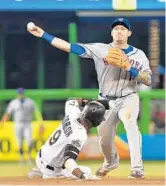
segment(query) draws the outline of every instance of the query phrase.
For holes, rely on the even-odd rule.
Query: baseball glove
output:
[[[104,58],[107,63],[110,64],[114,65],[116,67],[121,68],[127,71],[130,70],[131,66],[131,64],[129,63],[127,55],[120,49],[118,48],[109,48],[108,51],[108,53],[105,58]]]

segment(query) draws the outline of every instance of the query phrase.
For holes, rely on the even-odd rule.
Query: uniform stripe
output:
[[[109,68],[106,66],[101,75],[101,79],[100,77],[99,81],[100,83],[102,79],[106,70]]]
[[[140,132],[138,130],[139,136],[138,134],[139,138],[139,143],[140,155],[141,157],[142,155],[142,138],[141,140],[142,137]],[[142,162],[142,158],[140,157],[140,161],[139,164],[143,164],[140,162]]]
[[[128,73],[127,71],[125,77],[122,87],[121,92],[121,96],[123,96],[122,93],[123,90],[125,85],[125,82],[128,78]],[[137,53],[138,52],[138,48],[135,52],[129,55],[128,56],[128,57],[133,55]],[[130,75],[128,82],[129,81],[131,81],[132,76]]]
[[[106,77],[106,75],[109,71],[109,67],[108,65],[105,69],[104,71],[103,69],[103,74],[101,75],[101,79],[98,81],[102,83],[99,84],[104,86],[101,86],[101,92],[103,92],[103,87],[105,86],[104,81]]]
[[[121,95],[122,97],[122,92],[124,88],[125,82],[127,78],[127,72],[126,72],[124,81],[122,87],[121,91]]]
[[[121,69],[120,68],[119,75],[119,81],[118,79],[117,86],[116,87],[114,96],[116,96],[116,95],[118,88],[120,80]]]

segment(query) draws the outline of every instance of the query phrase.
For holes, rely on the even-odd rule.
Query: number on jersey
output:
[[[56,143],[60,136],[62,131],[61,130],[57,130],[50,139],[49,142],[50,145],[52,145]]]

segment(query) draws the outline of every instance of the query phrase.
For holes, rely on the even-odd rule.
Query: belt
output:
[[[125,97],[131,94],[135,93],[137,92],[132,92],[132,93],[119,97],[114,96],[104,95],[101,93],[99,93],[100,96],[104,98],[107,98],[109,100],[116,100],[116,99]]]
[[[55,170],[54,167],[50,166],[51,165],[46,165],[46,168],[53,171]],[[41,158],[42,157],[41,148],[39,152],[39,157]],[[41,162],[42,163],[43,163],[42,159]]]

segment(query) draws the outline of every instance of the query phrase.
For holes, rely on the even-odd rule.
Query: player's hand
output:
[[[88,174],[84,174],[84,180],[101,180],[101,178],[96,176],[97,175]]]
[[[43,33],[44,35],[44,30],[41,28],[35,25],[34,24],[33,28],[27,28],[27,31],[33,35],[37,37],[42,37]]]

